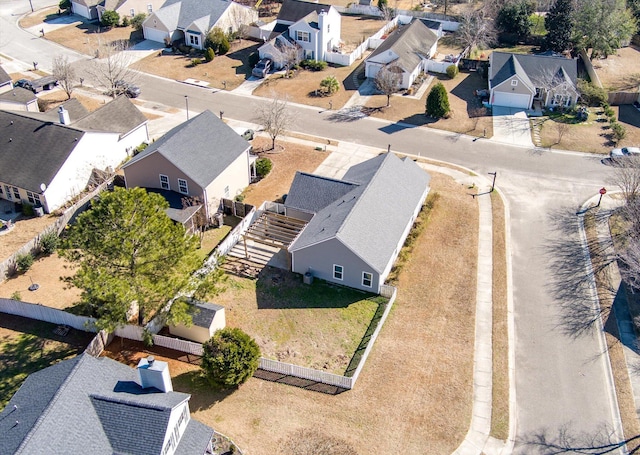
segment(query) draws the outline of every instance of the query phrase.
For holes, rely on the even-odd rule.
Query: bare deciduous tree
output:
[[[614,164],[617,166],[612,177],[611,182],[617,186],[621,191],[625,201],[625,203],[630,204],[640,196],[640,158],[636,157],[624,157],[623,159],[615,160]]]
[[[59,55],[54,58],[52,64],[52,71],[53,75],[58,81],[60,85],[66,94],[68,99],[70,99],[74,88],[74,84],[76,80],[76,74],[74,69],[69,62],[67,56]]]
[[[398,65],[393,64],[382,67],[377,73],[374,80],[376,89],[383,93],[387,98],[387,107],[390,107],[390,96],[397,91],[402,76],[402,70]]]
[[[556,144],[560,144],[562,140],[563,137],[569,129],[570,127],[568,123],[562,122],[556,122],[555,125],[555,130],[557,134],[557,139]]]
[[[288,110],[288,104],[286,100],[283,100],[274,95],[272,101],[268,103],[260,105],[257,110],[257,116],[256,120],[260,123],[264,131],[268,133],[272,141],[271,150],[275,149],[275,142],[277,137],[284,133],[291,123],[292,118]]]
[[[315,429],[300,429],[292,434],[285,440],[281,444],[281,452],[290,455],[356,455],[357,452],[345,441],[339,438],[324,434]]]
[[[252,21],[251,10],[235,5],[229,11],[229,19],[231,22],[232,28],[240,42],[247,37],[249,30],[249,25]]]
[[[455,34],[456,41],[465,48],[468,47],[472,50],[479,47],[484,48],[488,47],[496,41],[497,35],[491,19],[487,17],[482,9],[478,10],[471,6],[469,6],[460,13],[459,27]]]
[[[114,98],[118,95],[117,84],[118,81],[124,81],[127,83],[133,83],[137,77],[137,72],[130,68],[133,61],[131,56],[126,53],[128,46],[123,40],[119,40],[109,43],[98,42],[98,47],[96,50],[96,57],[87,71],[95,80],[101,86],[106,87],[108,94]]]

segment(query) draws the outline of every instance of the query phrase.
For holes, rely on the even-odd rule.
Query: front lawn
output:
[[[72,329],[63,338],[53,332],[57,325],[3,313],[0,318],[0,410],[4,407],[22,384],[28,375],[55,364],[60,361],[82,353],[95,334]]]
[[[220,89],[232,90],[242,84],[251,74],[251,67],[249,63],[249,56],[252,52],[256,52],[261,43],[249,40],[237,40],[232,42],[230,51],[224,55],[218,55],[210,62],[205,62],[203,56],[197,53],[190,55],[179,55],[155,53],[136,63],[136,69],[148,73],[180,81],[191,78],[209,83],[209,87]],[[201,58],[203,63],[192,67],[192,58]]]
[[[76,25],[73,25],[48,32],[45,37],[47,39],[86,55],[95,56],[97,50],[101,44],[111,43],[117,41],[127,41],[131,47],[144,39],[141,31],[137,32],[131,26],[123,27],[114,27],[109,29],[93,23],[86,22],[82,22]]]

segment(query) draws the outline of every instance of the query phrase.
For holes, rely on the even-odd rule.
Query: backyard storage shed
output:
[[[196,342],[203,343],[210,339],[216,331],[226,326],[224,307],[211,303],[199,302],[194,304],[195,308],[195,312],[192,316],[192,325],[188,326],[181,324],[170,326],[169,330],[171,334],[183,338]]]
[[[341,181],[303,173],[296,174],[285,203],[285,215],[310,220],[306,226],[289,247],[292,271],[302,274],[310,273],[317,278],[374,293],[379,293],[428,194],[430,176],[409,158],[400,158],[393,154],[387,153],[353,166],[347,172]]]

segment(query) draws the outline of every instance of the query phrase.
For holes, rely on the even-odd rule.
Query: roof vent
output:
[[[165,393],[173,391],[172,382],[170,376],[167,362],[161,361],[156,361],[153,356],[148,356],[150,357],[140,359],[137,368],[139,373],[141,388],[156,388]]]
[[[67,125],[71,123],[70,120],[69,112],[62,106],[61,105],[58,109],[59,118],[59,122],[64,125]]]
[[[14,123],[13,119],[12,121],[11,119],[10,124],[13,125]]]

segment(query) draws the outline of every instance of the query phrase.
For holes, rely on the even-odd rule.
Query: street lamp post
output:
[[[189,96],[185,95],[186,111],[186,115],[188,121],[189,119],[189,110],[188,97]]]
[[[33,3],[32,5],[32,0],[29,0],[31,11],[34,12]]]

